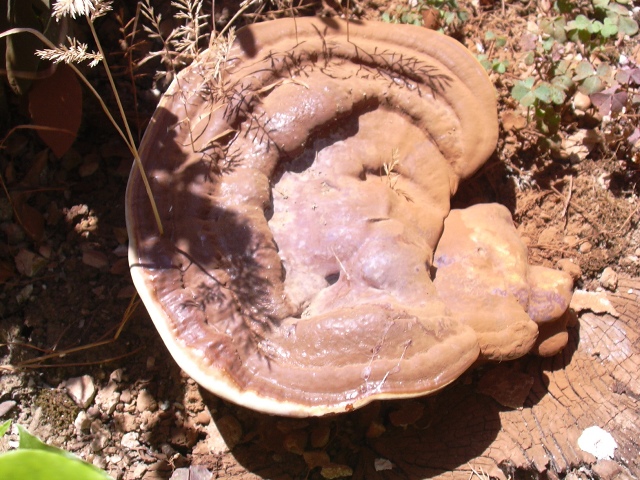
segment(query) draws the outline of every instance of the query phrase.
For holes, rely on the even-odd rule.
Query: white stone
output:
[[[90,375],[84,375],[80,377],[74,377],[67,380],[64,385],[68,394],[71,398],[79,407],[84,409],[88,408],[93,400],[96,393],[95,383]]]
[[[130,449],[134,449],[139,448],[140,444],[138,440],[138,432],[130,432],[123,435],[121,442],[122,447]]]
[[[617,448],[617,444],[611,434],[597,426],[591,426],[584,430],[578,440],[578,446],[584,451],[594,456],[599,460],[608,459],[613,459],[615,450]]]
[[[392,462],[387,459],[383,458],[376,458],[374,461],[374,467],[376,471],[391,470],[392,470],[393,466]]]

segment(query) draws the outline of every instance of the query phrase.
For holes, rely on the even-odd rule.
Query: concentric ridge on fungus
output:
[[[474,173],[494,150],[498,133],[494,90],[481,66],[464,47],[448,37],[417,27],[371,23],[349,23],[334,19],[303,18],[266,22],[241,29],[226,59],[211,50],[179,75],[161,101],[139,149],[167,232],[159,236],[138,171],[132,170],[127,196],[131,272],[136,286],[162,338],[179,365],[205,388],[231,401],[263,412],[295,416],[319,415],[347,411],[376,399],[413,397],[437,391],[456,379],[480,356],[489,359],[515,358],[536,347],[539,319],[526,315],[531,307],[544,312],[546,293],[559,317],[565,312],[571,287],[560,274],[531,275],[524,254],[515,263],[500,254],[524,248],[515,235],[495,252],[486,237],[481,219],[452,220],[447,230],[472,234],[464,242],[454,233],[438,245],[458,182]],[[513,229],[508,213],[487,207],[498,229]],[[459,270],[464,262],[472,266],[461,289],[447,272]],[[492,319],[492,305],[508,305],[515,318]],[[489,310],[474,315],[478,305]],[[447,249],[458,244],[464,253]],[[544,290],[561,286],[559,294]]]

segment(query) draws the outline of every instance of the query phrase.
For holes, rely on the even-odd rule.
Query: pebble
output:
[[[194,465],[187,468],[179,468],[174,471],[169,480],[209,480],[213,479],[213,474],[205,467],[201,465]]]
[[[599,281],[602,286],[607,289],[611,291],[615,291],[617,287],[618,283],[618,277],[616,272],[610,267],[606,267],[603,271],[600,277]]]
[[[132,450],[137,448],[141,445],[138,439],[139,435],[137,432],[129,432],[124,434],[121,440],[121,445],[124,447]]]
[[[584,112],[591,106],[591,100],[589,96],[578,91],[574,96],[573,101],[573,105],[575,109],[580,110]]]
[[[563,238],[563,242],[570,247],[574,247],[579,244],[580,240],[579,236],[573,235],[568,235]]]
[[[78,434],[85,433],[90,429],[91,424],[91,420],[85,411],[80,411],[74,421],[74,425]]]
[[[8,413],[16,406],[16,402],[12,400],[8,400],[0,403],[0,418],[4,417],[4,416]]]
[[[559,232],[557,228],[553,227],[548,227],[540,233],[538,240],[538,244],[539,243],[544,245],[553,243],[555,238]]]
[[[97,404],[101,411],[110,415],[114,412],[119,401],[120,395],[117,383],[110,381],[107,386],[99,390],[95,398],[96,406]]]
[[[131,403],[132,397],[130,390],[126,390],[122,392],[120,396],[120,401],[126,404]]]
[[[99,269],[105,268],[108,264],[108,260],[107,256],[103,253],[98,251],[92,250],[88,250],[83,253],[82,262],[86,265]]]
[[[96,394],[96,388],[92,377],[88,375],[85,375],[80,377],[74,377],[69,379],[64,383],[67,393],[80,408],[87,409],[92,402]]]
[[[580,266],[575,263],[569,259],[562,259],[557,262],[558,268],[571,276],[574,282],[578,281],[581,278],[582,274]]]
[[[580,253],[586,254],[592,251],[593,246],[590,242],[586,241],[582,243],[579,248]]]
[[[157,402],[150,393],[146,389],[142,389],[138,394],[136,404],[136,408],[138,412],[153,411],[157,410],[158,406]]]
[[[30,278],[37,274],[47,263],[46,259],[26,249],[21,249],[16,255],[14,259],[18,272]]]
[[[110,432],[106,429],[100,421],[96,420],[91,423],[90,427],[90,431],[93,437],[90,443],[90,446],[93,452],[99,452],[105,449],[109,441],[111,436]]]

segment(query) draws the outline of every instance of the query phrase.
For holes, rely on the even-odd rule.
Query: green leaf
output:
[[[565,28],[568,30],[582,30],[589,31],[592,24],[592,21],[584,15],[580,14],[573,20],[569,22]]]
[[[556,41],[553,37],[551,37],[549,38],[543,42],[543,49],[548,52],[549,51],[552,49]]]
[[[633,36],[637,34],[639,30],[639,27],[637,23],[634,19],[627,16],[623,16],[625,17],[620,17],[618,26],[620,31],[624,34],[629,36]]]
[[[493,70],[497,72],[497,73],[504,74],[508,65],[508,61],[504,60],[505,61],[494,61],[493,66],[492,65]]]
[[[593,76],[588,78],[583,81],[579,88],[580,91],[585,94],[590,95],[594,93],[602,91],[603,87],[603,83],[600,77],[596,76]]]
[[[552,81],[553,85],[559,87],[564,93],[568,90],[573,87],[574,83],[569,75],[559,75],[554,77]]]
[[[628,16],[629,12],[628,8],[616,3],[612,3],[610,4],[609,4],[606,10],[607,10],[607,16]]]
[[[545,103],[552,103],[552,98],[551,85],[546,82],[543,82],[537,86],[533,92],[534,92],[536,98]]]
[[[534,64],[535,59],[535,55],[533,51],[531,51],[527,53],[528,54],[524,57],[524,61],[525,65],[530,66]]]
[[[604,23],[600,32],[600,33],[604,38],[608,38],[617,35],[618,31],[618,27],[612,20],[610,17],[604,18]]]
[[[593,0],[593,4],[595,8],[606,9],[606,8],[609,4],[610,3],[609,0]]]
[[[535,79],[532,77],[528,77],[527,79],[519,81],[520,82],[516,83],[512,89],[511,94],[513,98],[520,102],[523,97],[531,92]]]
[[[0,478],[6,480],[113,480],[106,473],[89,464],[78,459],[71,459],[52,451],[23,449],[13,451],[0,455]]]
[[[11,420],[8,420],[6,421],[0,425],[0,437],[2,437],[8,430],[9,429],[11,424]]]
[[[61,449],[45,444],[18,424],[18,429],[20,437],[18,450],[14,450],[0,455],[0,479],[7,480],[113,480],[105,472],[92,465],[85,462],[71,453]],[[8,422],[4,422],[0,428],[5,428]]]
[[[576,67],[575,71],[575,75],[573,77],[573,81],[578,81],[583,80],[591,76],[595,75],[596,72],[592,65],[586,60],[582,60]]]

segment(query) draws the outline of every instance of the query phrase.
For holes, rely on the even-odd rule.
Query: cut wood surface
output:
[[[224,416],[216,418],[216,425],[226,439],[234,443],[228,427],[229,413],[239,421],[245,436],[231,452],[216,457],[231,478],[304,478],[308,467],[291,455],[292,432],[303,431],[301,449],[312,450],[309,438],[317,430],[328,426],[332,434],[327,446],[320,449],[328,453],[332,465],[352,466],[354,479],[401,479],[538,478],[597,478],[610,479],[637,478],[640,474],[639,442],[640,436],[640,381],[637,373],[640,368],[640,334],[639,319],[640,279],[620,279],[617,293],[609,295],[619,315],[582,313],[570,333],[570,344],[561,354],[551,358],[526,357],[518,361],[486,366],[475,371],[438,395],[418,400],[379,403],[353,413],[330,418],[297,420],[266,416],[228,406]],[[598,458],[580,448],[577,441],[586,429],[594,425],[609,433],[617,445],[612,459]],[[194,457],[195,463],[210,463],[216,454]],[[500,405],[521,402],[526,395],[522,408],[511,408]]]

